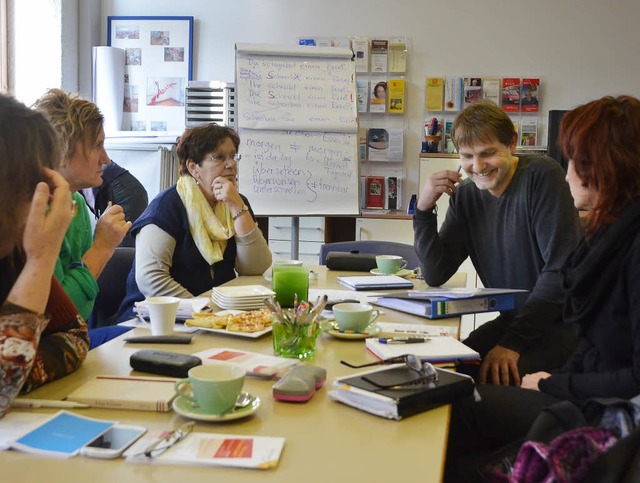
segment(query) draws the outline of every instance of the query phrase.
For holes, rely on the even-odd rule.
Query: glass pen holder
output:
[[[304,360],[314,356],[316,349],[316,340],[322,331],[319,322],[319,314],[312,310],[308,304],[301,304],[297,309],[282,309],[278,312],[272,312],[272,334],[274,351],[277,356],[288,358],[295,358],[300,360]],[[299,307],[304,307],[301,311]],[[310,308],[304,308],[305,305]]]

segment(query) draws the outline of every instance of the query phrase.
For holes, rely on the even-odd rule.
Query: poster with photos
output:
[[[108,16],[108,46],[122,48],[125,52],[123,120],[122,129],[126,131],[150,131],[176,133],[181,133],[185,127],[185,89],[192,78],[193,17],[129,17]]]

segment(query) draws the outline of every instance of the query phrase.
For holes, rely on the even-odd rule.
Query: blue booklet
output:
[[[113,426],[115,422],[99,420],[80,416],[65,411],[61,411],[41,425],[19,438],[10,445],[14,448],[22,451],[64,457],[69,457],[77,455],[81,448],[101,435]]]

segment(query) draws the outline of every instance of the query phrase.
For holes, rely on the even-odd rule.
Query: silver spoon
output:
[[[240,409],[246,407],[252,402],[253,398],[253,397],[250,393],[246,392],[242,392],[238,397],[235,404],[235,409]]]

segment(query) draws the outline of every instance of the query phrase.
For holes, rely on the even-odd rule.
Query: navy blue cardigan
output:
[[[130,230],[134,238],[145,225],[154,224],[166,232],[176,240],[176,244],[170,273],[173,278],[195,296],[235,278],[236,274],[234,269],[237,250],[234,238],[229,239],[222,260],[213,265],[213,278],[211,274],[211,266],[201,255],[189,230],[187,213],[175,185],[159,194],[135,223]],[[135,302],[144,300],[145,296],[140,292],[135,279],[135,261],[127,278],[127,288],[125,297],[119,308],[116,318],[118,323],[136,317],[133,308]],[[241,195],[244,202],[249,208],[251,216],[255,218],[247,199]]]

